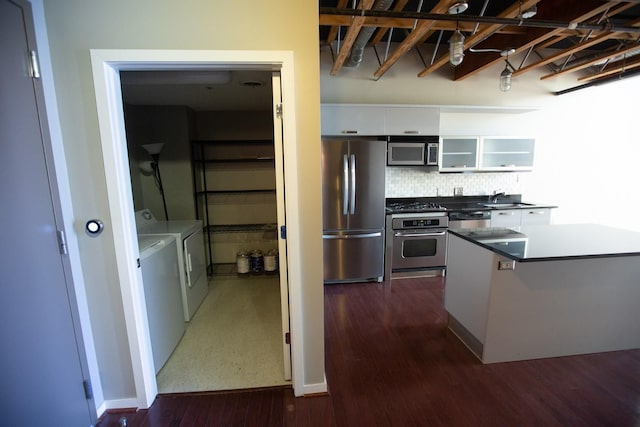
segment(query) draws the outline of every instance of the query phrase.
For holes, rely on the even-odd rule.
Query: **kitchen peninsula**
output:
[[[513,229],[497,228],[449,230],[447,275],[445,289],[445,307],[449,314],[449,327],[475,354],[484,363],[492,363],[640,348],[640,233],[594,224],[521,226]]]

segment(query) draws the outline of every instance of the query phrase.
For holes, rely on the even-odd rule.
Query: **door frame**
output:
[[[120,71],[214,69],[225,68],[243,68],[280,71],[284,115],[282,120],[284,167],[284,184],[288,194],[285,205],[287,224],[288,285],[291,344],[292,383],[295,395],[302,395],[304,387],[304,362],[302,342],[302,311],[299,215],[297,204],[298,185],[295,108],[294,61],[293,51],[226,51],[194,50],[130,50],[92,49],[90,52],[102,153],[114,240],[117,273],[121,292],[135,386],[137,404],[139,408],[148,408],[158,394],[141,283],[141,275],[136,263],[138,251],[132,194],[130,179],[120,76]]]

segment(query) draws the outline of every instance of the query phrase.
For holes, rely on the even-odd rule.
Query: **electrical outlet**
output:
[[[515,268],[515,261],[513,260],[507,260],[503,261],[499,261],[498,268],[498,270],[514,270]]]
[[[463,187],[454,187],[454,196],[463,196]]]

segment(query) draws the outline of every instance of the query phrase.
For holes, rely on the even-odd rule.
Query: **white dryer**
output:
[[[182,220],[158,221],[147,208],[136,212],[135,216],[138,236],[174,235],[178,243],[177,248],[184,315],[184,321],[190,321],[196,311],[208,293],[208,280],[206,272],[206,265],[203,226],[201,220]]]

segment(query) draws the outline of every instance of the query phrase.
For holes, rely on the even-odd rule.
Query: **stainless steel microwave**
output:
[[[426,166],[437,169],[439,156],[439,136],[433,136],[405,137],[400,136],[396,137],[389,137],[387,145],[387,165],[392,166]]]

